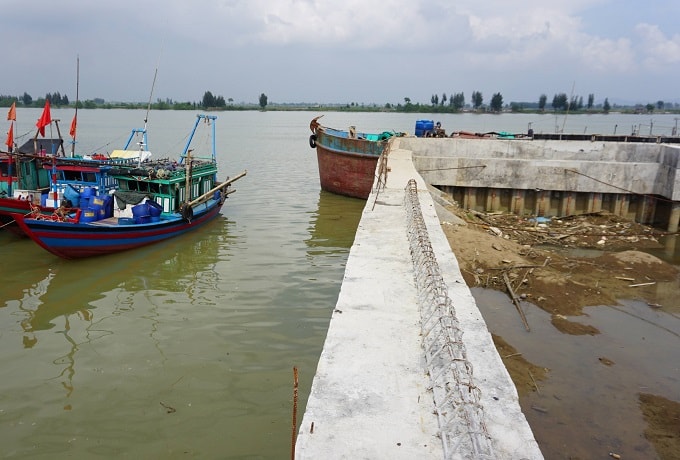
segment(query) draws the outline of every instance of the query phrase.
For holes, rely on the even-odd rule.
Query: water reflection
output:
[[[680,245],[678,242],[680,236],[676,234],[677,235],[669,235],[662,238],[658,241],[664,246],[660,249],[653,249],[644,251],[656,256],[665,261],[676,266],[680,266]]]
[[[210,283],[215,281],[210,269],[217,262],[224,240],[228,239],[227,232],[228,220],[221,216],[201,230],[167,242],[116,255],[75,261],[63,261],[50,270],[48,275],[28,288],[21,288],[30,298],[24,297],[19,308],[28,315],[22,322],[26,331],[38,331],[49,330],[55,326],[54,319],[58,317],[69,317],[75,314],[84,321],[91,322],[96,301],[115,289],[133,294],[145,290],[160,290],[172,292],[183,292],[192,283],[198,280]],[[122,299],[117,306],[117,313],[134,307]],[[33,302],[32,296],[38,297],[39,302]],[[37,308],[31,308],[31,304],[36,304]]]
[[[320,191],[317,210],[312,216],[309,229],[310,237],[304,241],[308,248],[308,255],[313,256],[324,254],[346,253],[353,243],[355,235],[366,201],[335,195],[324,191]]]
[[[20,331],[5,328],[0,337],[0,343],[21,336],[22,349],[39,349],[36,353],[45,353],[48,348],[51,362],[59,369],[57,375],[46,379],[59,381],[66,391],[66,397],[70,396],[74,389],[73,379],[76,374],[76,357],[80,349],[113,334],[129,320],[123,317],[143,307],[146,324],[141,325],[154,342],[158,327],[158,304],[173,296],[192,305],[201,303],[201,292],[217,288],[218,280],[214,267],[221,258],[228,257],[232,238],[229,234],[229,221],[221,215],[195,232],[155,245],[115,255],[74,261],[65,261],[48,255],[29,240],[6,246],[12,251],[15,268],[0,288],[0,311],[8,324],[7,318],[14,318],[14,324],[20,324]],[[56,341],[54,337],[61,337],[63,342]],[[3,349],[12,348],[8,343]]]

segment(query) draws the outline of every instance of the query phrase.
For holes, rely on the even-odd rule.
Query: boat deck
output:
[[[107,218],[91,222],[90,223],[94,225],[103,226],[116,226],[120,225],[118,217],[110,217],[108,218]]]

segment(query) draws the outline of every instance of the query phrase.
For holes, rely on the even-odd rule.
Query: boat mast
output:
[[[140,142],[140,151],[139,155],[138,164],[141,165],[142,160],[142,156],[146,143],[147,124],[151,105],[152,97],[155,86],[156,78],[157,78],[158,64],[155,69],[154,76],[151,89],[147,106],[146,114],[144,120],[144,126],[142,132],[142,142]],[[145,147],[148,149],[148,146]]]
[[[74,119],[74,123],[78,124],[77,123],[77,117],[79,98],[79,55],[77,58],[77,76],[76,97],[75,110]],[[77,129],[73,133],[71,149],[71,157],[75,157],[75,149]]]
[[[203,120],[207,123],[211,124],[211,131],[212,151],[211,155],[214,162],[216,160],[216,156],[215,121],[217,118],[217,116],[211,115],[197,114],[197,118],[188,138],[187,142],[183,151],[180,156],[179,163],[183,164],[186,156],[195,134],[199,123]]]

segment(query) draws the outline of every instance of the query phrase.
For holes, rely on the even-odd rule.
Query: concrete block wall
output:
[[[676,233],[680,224],[680,146],[667,144],[564,140],[425,138],[401,138],[401,146],[412,151],[414,165],[427,183],[450,190],[453,196],[467,208],[483,211],[505,211],[523,215],[548,215],[559,216],[604,210],[647,224],[655,225]]]

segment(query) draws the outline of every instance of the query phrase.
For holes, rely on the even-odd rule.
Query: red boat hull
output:
[[[378,157],[353,153],[335,152],[329,151],[317,145],[317,157],[321,189],[329,192],[341,195],[363,199],[367,199],[373,186]]]
[[[8,230],[18,236],[25,237],[27,236],[17,224],[16,221],[15,214],[26,215],[30,214],[31,210],[29,201],[12,198],[8,198],[0,198],[0,228]]]
[[[382,139],[377,135],[336,130],[318,125],[315,118],[311,126],[314,133],[310,139],[310,146],[316,148],[320,183],[323,190],[336,194],[363,199],[367,199],[373,187],[377,164],[381,155],[387,153],[390,144],[388,139]]]

